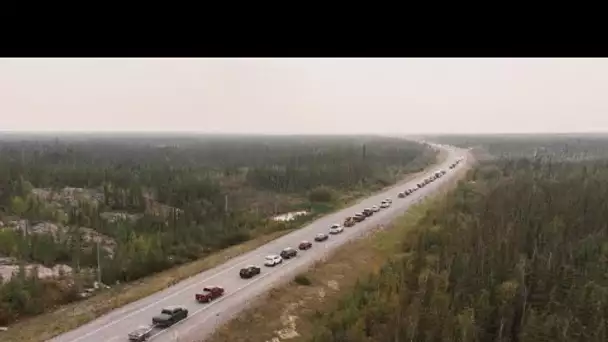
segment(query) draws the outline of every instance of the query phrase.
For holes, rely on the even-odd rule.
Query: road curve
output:
[[[346,242],[360,236],[372,228],[389,222],[402,214],[410,206],[428,195],[455,174],[447,167],[458,158],[465,158],[466,150],[446,146],[434,145],[449,152],[446,160],[428,172],[406,183],[402,183],[378,194],[369,197],[350,207],[320,218],[300,229],[270,242],[254,250],[229,260],[223,264],[192,277],[164,290],[115,310],[87,324],[49,340],[53,342],[107,342],[128,341],[127,335],[139,325],[150,325],[152,317],[160,313],[163,307],[171,305],[183,305],[190,311],[187,319],[165,330],[157,329],[149,340],[154,342],[203,340],[218,326],[225,322],[247,306],[257,296],[262,294],[272,287],[284,282],[292,280],[293,276],[320,260],[324,259],[330,252]],[[384,198],[391,198],[393,202],[392,206],[379,212],[350,228],[345,228],[343,233],[331,236],[326,242],[313,243],[313,247],[306,251],[298,251],[298,256],[272,268],[263,266],[263,260],[266,255],[277,254],[285,247],[297,247],[300,241],[305,240],[313,241],[314,236],[319,232],[327,233],[332,223],[343,223],[344,218],[373,205],[379,205]],[[224,287],[226,291],[225,295],[208,304],[198,304],[193,295],[207,285],[218,285]],[[417,183],[439,169],[447,170],[447,174],[405,198],[397,198],[398,193],[406,189],[415,187]],[[239,269],[252,263],[262,268],[261,274],[250,279],[240,279]]]

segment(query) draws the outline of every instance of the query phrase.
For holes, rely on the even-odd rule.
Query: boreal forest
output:
[[[436,160],[436,152],[425,145],[397,138],[334,136],[176,136],[112,134],[114,135],[0,136],[0,325],[4,325],[95,295],[96,290],[134,281],[146,276],[210,255],[217,251],[272,232],[295,228],[310,219],[395,182],[408,173],[418,171]],[[304,210],[306,214],[293,221],[274,220],[275,215]],[[588,184],[596,192],[602,188]]]
[[[608,138],[604,136],[540,136],[456,136],[431,137],[435,141],[472,148],[478,162],[453,191],[428,209],[422,220],[406,233],[398,253],[386,261],[380,271],[360,280],[352,292],[344,293],[334,309],[316,317],[313,342],[472,341],[526,342],[549,341],[608,341]]]

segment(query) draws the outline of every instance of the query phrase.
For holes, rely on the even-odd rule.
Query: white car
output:
[[[343,232],[344,228],[340,225],[338,224],[334,224],[330,227],[329,232],[331,234],[337,234]]]
[[[390,198],[386,198],[384,201],[390,204],[392,204],[392,200]]]
[[[373,205],[371,209],[375,212],[379,212],[380,211],[380,207],[376,206],[378,205]]]
[[[390,207],[390,203],[386,201],[382,201],[381,206],[381,208],[386,208]]]
[[[270,256],[266,256],[264,263],[265,266],[271,266],[269,267],[275,266],[281,263],[282,263],[283,259],[278,255],[268,255]]]

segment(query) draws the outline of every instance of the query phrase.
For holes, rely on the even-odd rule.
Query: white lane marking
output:
[[[71,342],[75,342],[87,337],[99,331],[112,326],[124,320],[157,304],[169,298],[171,298],[191,288],[216,277],[229,271],[243,264],[247,260],[243,260],[237,262],[234,266],[230,267],[211,276],[200,281],[187,286],[161,299],[136,310],[116,320],[106,324],[88,333],[70,341]],[[265,273],[264,276],[253,281],[254,282],[260,279],[262,279],[266,276],[274,272]],[[266,246],[261,246],[255,250],[262,249]],[[252,256],[256,256],[263,253],[259,252]],[[387,191],[390,192],[397,189],[391,189]],[[315,224],[315,222],[311,222],[310,225],[311,226]],[[335,244],[329,243],[332,247]],[[415,180],[408,182],[408,183],[412,182],[412,184]],[[293,233],[297,232],[302,230],[298,230]],[[327,243],[325,248],[328,248]],[[386,196],[383,193],[382,196]],[[380,195],[375,197],[381,197]],[[425,195],[420,197],[426,197]],[[272,243],[274,240],[268,243]],[[337,215],[338,213],[333,214]],[[236,290],[239,291],[240,289]]]

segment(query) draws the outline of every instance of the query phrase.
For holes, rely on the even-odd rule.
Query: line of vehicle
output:
[[[297,268],[306,266],[305,261],[301,261],[303,262],[299,264],[294,262],[295,263],[286,264],[285,267],[280,268],[284,270],[284,272],[288,272],[292,271]],[[205,322],[210,318],[215,316],[220,313],[218,312],[213,312],[200,321],[201,324]],[[238,292],[239,291],[251,285],[251,283],[240,288],[232,294],[237,294]],[[187,330],[186,329],[185,334],[187,334],[193,328],[191,328]],[[265,274],[265,277],[269,275],[275,273],[268,273],[270,274]],[[205,310],[201,309],[196,312],[198,313],[199,311],[203,311]],[[258,278],[260,279],[255,279],[258,280],[263,278]]]
[[[232,291],[228,294],[223,296],[216,300],[206,305],[190,314],[172,326],[176,326],[194,317],[199,313],[209,309],[215,305],[218,304],[236,294],[240,291],[265,278],[271,275],[276,273],[276,270],[280,269],[284,269],[289,270],[295,266],[297,266],[296,264],[290,265],[292,263],[286,262],[282,268],[282,265],[274,266],[272,270],[257,277],[251,280],[244,285]],[[150,339],[169,331],[168,329],[162,329],[158,334],[151,335]]]
[[[351,239],[356,238],[363,233],[370,230],[381,226],[379,223],[367,229],[360,229],[358,232],[353,229],[349,229],[350,234],[344,234],[347,240],[345,241],[335,239],[330,242],[324,243],[323,245],[326,250],[324,254],[313,255],[310,261],[314,262],[317,261],[321,261],[325,259],[329,250],[340,246],[344,242],[348,241],[350,236]],[[278,268],[278,270],[282,270],[285,274],[297,268],[306,266],[306,260],[293,260],[296,261],[292,263],[288,262],[282,267]],[[276,273],[272,271],[262,276],[235,290],[227,297],[237,294],[242,290],[250,286],[257,281]],[[202,324],[212,317],[217,316],[218,312],[213,312],[199,321]],[[207,305],[207,306],[197,310],[192,316],[193,316],[210,309],[213,305]],[[195,327],[190,327],[182,333],[186,335]],[[162,331],[152,336],[151,338],[159,335],[166,331]],[[218,303],[227,298],[224,297],[214,303]],[[418,201],[417,199],[412,199],[412,204]],[[343,234],[338,234],[338,236],[342,236]],[[381,211],[385,213],[389,211]],[[189,315],[188,319],[191,318]]]

